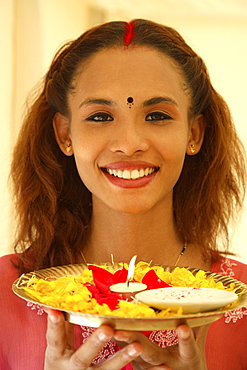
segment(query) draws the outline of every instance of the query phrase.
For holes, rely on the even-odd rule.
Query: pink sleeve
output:
[[[19,274],[12,262],[17,260],[15,255],[8,255],[0,258],[0,309],[0,370],[21,370],[25,369],[40,370],[44,370],[44,355],[46,347],[46,314],[38,315],[36,307],[28,307],[26,302],[15,295],[12,291],[12,284],[17,279]]]
[[[246,354],[247,334],[247,306],[240,309],[226,313],[221,319],[210,325],[206,343],[206,354],[208,370],[230,370],[237,369],[242,370],[247,369],[247,358]],[[230,276],[247,284],[247,265],[231,259],[226,258],[213,265],[212,271],[223,275]]]

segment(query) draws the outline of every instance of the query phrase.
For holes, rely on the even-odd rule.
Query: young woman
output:
[[[139,259],[161,264],[195,267],[228,275],[247,282],[247,266],[224,257],[228,249],[227,225],[233,213],[242,205],[245,185],[245,164],[244,151],[235,130],[227,105],[211,84],[204,62],[186,43],[174,29],[144,20],[135,20],[131,22],[110,22],[92,29],[61,49],[53,61],[44,81],[43,89],[29,110],[16,146],[12,167],[12,175],[19,218],[16,254],[1,258],[1,290],[0,361],[2,369],[108,369],[232,369],[247,369],[247,359],[245,353],[247,308],[229,314],[207,328],[202,326],[195,335],[189,327],[182,325],[175,331],[151,332],[147,337],[144,333],[116,331],[106,325],[96,329],[68,325],[57,311],[49,311],[48,319],[41,308],[28,305],[11,292],[11,284],[23,272],[64,264],[85,262],[98,263],[109,261],[112,253],[116,262],[127,261],[136,253]],[[219,246],[219,236],[225,241],[223,250]]]

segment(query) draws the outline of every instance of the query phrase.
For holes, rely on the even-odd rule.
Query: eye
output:
[[[113,117],[107,113],[99,112],[100,113],[96,113],[86,118],[86,121],[101,122],[113,121]]]
[[[165,113],[161,112],[153,112],[149,114],[146,117],[146,121],[155,121],[155,122],[157,121],[172,120],[172,117],[169,115]]]

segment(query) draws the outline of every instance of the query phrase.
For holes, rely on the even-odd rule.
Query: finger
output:
[[[108,341],[112,339],[114,332],[112,328],[103,324],[102,326],[95,330],[95,332],[85,341],[83,345],[78,348],[73,354],[70,359],[70,363],[71,365],[70,369],[85,369],[90,366],[95,357],[96,357],[102,348],[106,345]]]
[[[46,336],[47,342],[47,346],[46,357],[49,358],[55,358],[60,357],[67,345],[66,331],[65,326],[65,320],[63,315],[62,312],[53,310],[49,310],[47,311],[48,315],[48,323]]]
[[[195,359],[198,355],[199,350],[198,349],[194,336],[193,331],[189,326],[185,325],[182,325],[177,328],[178,341],[179,343],[178,349],[179,347],[179,354],[182,360],[187,361],[185,362],[190,361]]]
[[[121,347],[122,346],[122,342],[129,343],[136,341],[140,343],[144,349],[142,355],[141,353],[141,358],[137,359],[138,363],[143,365],[143,366],[147,363],[153,365],[160,365],[166,363],[165,359],[166,355],[164,351],[158,346],[152,343],[146,336],[141,333],[137,332],[121,331],[116,331],[114,335],[114,339],[118,342],[120,342]]]
[[[102,370],[112,370],[121,369],[131,362],[132,364],[134,360],[141,355],[143,349],[140,343],[134,342],[130,344],[129,344],[109,358],[101,365],[98,367]],[[133,370],[134,370],[138,369],[139,370],[144,368],[140,367],[137,368],[132,365]]]

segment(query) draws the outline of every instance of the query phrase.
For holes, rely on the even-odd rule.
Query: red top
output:
[[[46,315],[38,305],[28,304],[13,293],[11,288],[12,284],[18,277],[18,272],[11,262],[11,260],[17,262],[17,255],[8,255],[0,258],[0,361],[0,370],[21,370],[25,369],[40,370],[44,370],[44,356],[46,345]],[[207,336],[206,345],[206,357],[208,370],[218,370],[247,369],[247,358],[246,354],[247,342],[247,307],[227,313],[222,318],[211,325]],[[247,265],[231,259],[223,259],[212,266],[212,271],[223,275],[227,275],[247,283]],[[169,346],[177,343],[176,331],[172,330],[165,331],[156,331],[149,333],[149,339],[161,347]],[[84,342],[94,329],[89,327],[82,327],[75,324],[74,337],[75,348],[77,348]],[[110,356],[119,349],[114,342],[110,341],[99,354],[95,360],[95,362],[99,361]],[[132,369],[131,365],[128,365],[123,369],[128,370]]]

